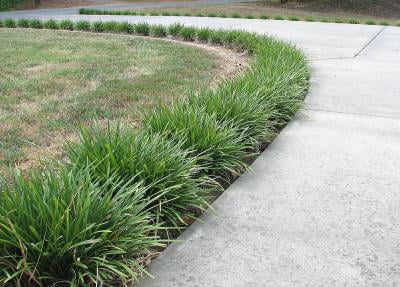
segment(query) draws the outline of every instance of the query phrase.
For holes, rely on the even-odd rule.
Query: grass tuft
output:
[[[206,43],[208,42],[211,32],[212,33],[211,29],[207,28],[201,28],[196,31],[196,38],[199,42]]]
[[[180,30],[179,35],[184,41],[193,41],[195,39],[196,33],[196,29],[193,27],[184,27]]]
[[[300,21],[300,18],[296,16],[290,16],[289,15],[288,20],[293,21]]]
[[[316,21],[315,17],[311,16],[307,16],[306,18],[305,16],[305,21],[310,22],[315,22]]]
[[[152,25],[150,28],[150,35],[154,37],[161,38],[163,38],[167,36],[167,29],[162,25]]]
[[[186,101],[182,100],[169,107],[159,105],[152,110],[144,114],[142,118],[142,123],[149,131],[162,134],[168,139],[172,139],[177,137],[181,139],[183,143],[182,148],[190,151],[190,155],[197,158],[197,164],[202,167],[201,173],[208,176],[215,176],[227,178],[232,174],[238,174],[247,169],[247,166],[242,160],[247,157],[246,148],[249,148],[242,141],[243,137],[235,128],[231,123],[220,123],[214,115],[210,115],[206,113],[201,109],[193,109]]]
[[[360,22],[356,19],[349,19],[348,22],[350,24],[360,24]]]
[[[44,27],[47,29],[58,30],[60,28],[58,23],[54,20],[52,19],[47,20],[44,24]]]
[[[148,36],[150,33],[150,25],[148,23],[142,22],[144,23],[140,23],[134,24],[134,30],[135,34],[144,36]]]
[[[101,21],[97,21],[93,22],[92,28],[94,32],[96,32],[101,33],[105,31],[105,26],[103,22]]]
[[[91,29],[91,25],[89,21],[83,20],[81,20],[76,23],[76,29],[80,31],[90,31]]]
[[[4,21],[4,27],[11,28],[16,28],[17,24],[15,20],[11,18],[6,18]]]
[[[21,28],[29,28],[29,20],[27,19],[19,19],[17,22],[17,26]]]
[[[283,16],[278,16],[280,15],[276,16],[275,15],[274,20],[285,20]]]
[[[60,21],[59,25],[60,29],[65,30],[73,31],[74,29],[75,23],[70,20],[63,20],[61,21]]]
[[[41,21],[37,19],[34,19],[30,20],[30,27],[36,29],[41,29],[43,28],[43,24],[42,21]]]
[[[168,32],[171,36],[178,37],[180,33],[180,32],[183,28],[184,27],[183,25],[179,23],[177,23],[170,25],[168,28]]]

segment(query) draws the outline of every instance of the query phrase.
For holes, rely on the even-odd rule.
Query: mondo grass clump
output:
[[[91,25],[89,21],[83,20],[81,20],[76,23],[76,29],[80,31],[90,31],[91,29]]]
[[[97,21],[93,22],[92,28],[94,32],[96,32],[100,33],[105,31],[105,26],[103,22],[101,21]]]
[[[159,104],[150,109],[144,109],[140,115],[140,128],[134,129],[120,125],[81,129],[79,142],[67,143],[65,149],[65,160],[51,168],[21,176],[17,171],[12,182],[0,185],[0,248],[3,256],[0,260],[0,286],[94,286],[100,283],[104,286],[125,286],[137,279],[145,259],[160,251],[161,240],[170,241],[170,230],[179,231],[193,218],[207,208],[209,196],[248,168],[247,162],[257,154],[287,123],[301,106],[309,85],[308,63],[303,53],[294,46],[269,37],[241,31],[228,31],[189,27],[178,24],[162,27],[157,25],[120,23],[111,25],[98,21],[89,27],[92,32],[112,32],[156,37],[161,34],[168,37],[219,45],[246,53],[251,59],[243,72],[229,79],[222,80],[211,88],[186,93],[179,100],[167,105]],[[74,30],[86,30],[88,26],[74,23]]]
[[[195,39],[196,33],[196,29],[193,27],[183,27],[179,32],[179,36],[185,41],[193,41]]]
[[[29,28],[29,20],[27,19],[19,19],[17,22],[17,26],[21,28]]]
[[[134,25],[134,30],[135,34],[143,36],[147,36],[150,35],[150,25],[148,23],[142,22],[144,23],[138,23]]]
[[[196,37],[198,41],[203,43],[207,43],[210,37],[210,35],[212,32],[212,30],[208,28],[201,28],[196,31]]]
[[[60,21],[59,25],[60,29],[65,30],[73,31],[75,27],[74,28],[75,23],[70,20],[64,20]]]
[[[198,166],[196,156],[189,156],[191,150],[183,148],[184,143],[179,137],[171,140],[158,134],[138,132],[121,125],[110,126],[104,131],[96,124],[92,129],[81,128],[79,143],[68,143],[66,147],[67,155],[72,170],[88,169],[93,182],[105,183],[114,181],[119,184],[136,186],[138,184],[146,189],[144,196],[149,210],[157,221],[164,222],[174,226],[185,224],[184,217],[194,217],[197,212],[203,210],[208,206],[206,200],[212,183],[208,178],[199,175],[202,167]],[[108,192],[113,193],[113,189]]]
[[[38,29],[42,29],[44,27],[43,22],[37,19],[34,19],[30,20],[30,28]]]
[[[31,173],[26,177],[21,175],[18,171],[14,172],[12,183],[3,183],[0,195],[0,250],[1,254],[0,267],[0,286],[96,286],[100,281],[106,286],[124,285],[138,279],[143,269],[140,259],[144,254],[151,252],[151,248],[163,245],[155,235],[158,228],[147,211],[143,198],[146,190],[138,185],[118,183],[112,185],[108,182],[103,183],[93,182],[85,169],[73,173],[64,168],[59,170],[52,169],[42,172]],[[110,175],[110,182],[114,179]]]
[[[8,18],[4,20],[4,27],[9,28],[16,28],[17,24],[15,20],[11,18]]]
[[[142,124],[149,132],[162,134],[169,139],[180,138],[183,143],[183,148],[190,151],[190,155],[196,158],[198,163],[202,168],[201,174],[214,177],[229,178],[232,174],[237,175],[247,169],[247,165],[243,160],[250,155],[245,151],[250,147],[243,143],[243,135],[234,127],[233,123],[229,122],[220,123],[214,115],[206,113],[203,109],[195,109],[185,100],[174,103],[171,107],[160,105],[142,115]]]
[[[300,21],[300,18],[296,16],[290,16],[289,15],[288,20],[293,21]]]
[[[58,23],[54,20],[52,19],[47,20],[44,24],[44,26],[47,30],[48,29],[56,30],[60,28]]]
[[[150,28],[150,35],[157,38],[163,38],[167,36],[167,29],[162,25],[152,25]]]

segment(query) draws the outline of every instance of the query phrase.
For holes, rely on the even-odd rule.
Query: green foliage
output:
[[[208,42],[209,37],[212,32],[211,29],[207,28],[201,28],[196,31],[196,38],[199,42],[203,42],[204,43]]]
[[[225,34],[226,36],[226,31],[222,30],[212,30],[209,37],[210,43],[214,44],[215,45],[220,45],[224,44]]]
[[[264,20],[271,18],[267,15],[264,14],[260,16],[260,19],[266,19]]]
[[[152,25],[150,28],[150,35],[154,37],[163,38],[167,36],[167,29],[162,25]]]
[[[172,36],[177,37],[179,36],[182,29],[183,29],[184,25],[183,25],[179,23],[177,23],[170,25],[168,28],[168,33]]]
[[[4,21],[4,27],[11,28],[16,28],[16,21],[14,19],[10,18],[6,18]]]
[[[139,277],[138,271],[143,269],[137,259],[147,250],[161,243],[152,235],[158,227],[150,223],[151,218],[146,211],[146,205],[142,198],[146,190],[138,185],[117,183],[117,185],[92,183],[86,170],[75,173],[62,169],[57,171],[52,169],[41,173],[33,173],[25,178],[17,171],[11,184],[3,183],[0,204],[0,248],[1,252],[0,269],[0,285],[21,286],[94,286],[99,282],[104,282],[106,286],[117,278],[121,285]],[[105,186],[112,191],[106,193]]]
[[[308,22],[315,22],[316,21],[315,17],[311,16],[307,16],[306,18],[305,16],[305,20]]]
[[[196,15],[195,13],[195,16],[200,17],[204,17],[205,15],[201,13],[197,13]]]
[[[215,13],[209,13],[208,12],[207,17],[217,17],[217,14]]]
[[[162,16],[170,16],[170,13],[166,11],[167,12],[162,12]]]
[[[222,18],[226,18],[228,16],[225,14],[219,14],[219,17]]]
[[[3,21],[4,20],[0,19],[0,28],[3,27],[4,27]]]
[[[193,41],[195,39],[196,33],[196,29],[193,27],[183,27],[180,31],[179,36],[185,41]]]
[[[29,20],[27,19],[19,19],[17,23],[17,26],[21,28],[29,28]]]
[[[250,15],[246,15],[245,18],[250,19],[254,19],[255,17],[253,15],[249,14]]]
[[[326,18],[322,18],[321,17],[320,22],[326,23],[330,22],[330,20]]]
[[[97,21],[93,22],[92,28],[94,32],[96,32],[101,33],[105,31],[105,26],[103,22],[101,21]]]
[[[190,151],[182,149],[183,143],[178,139],[171,141],[160,135],[142,132],[138,133],[126,127],[119,125],[115,127],[109,126],[105,132],[97,126],[91,129],[82,129],[80,135],[80,143],[70,143],[67,147],[67,155],[71,163],[71,168],[77,170],[88,169],[92,178],[96,182],[108,182],[111,175],[113,180],[120,184],[127,185],[138,185],[146,187],[145,197],[150,211],[156,219],[177,226],[185,223],[182,218],[186,216],[195,217],[195,211],[202,210],[207,207],[206,199],[208,192],[206,185],[209,179],[197,176],[201,170],[197,165],[197,158],[189,156]]]
[[[130,34],[134,33],[134,28],[133,24],[131,24],[127,22],[119,22],[116,28],[119,33]]]
[[[73,31],[74,29],[75,23],[70,20],[66,19],[61,21],[60,21],[59,25],[60,29],[65,30]]]
[[[290,16],[289,15],[288,20],[293,21],[300,21],[300,18],[296,16]]]
[[[372,20],[370,20],[366,21],[366,24],[369,25],[376,25],[377,24],[376,21]]]
[[[247,169],[247,165],[242,160],[249,154],[245,151],[248,147],[243,142],[243,137],[235,128],[231,123],[227,123],[221,124],[214,115],[206,114],[203,109],[194,109],[185,101],[178,101],[170,107],[159,105],[152,110],[145,113],[142,118],[142,123],[149,131],[162,134],[169,139],[180,138],[183,143],[182,148],[191,151],[190,155],[197,158],[198,164],[203,167],[202,172],[208,175],[228,177],[233,173],[236,174],[240,173]]]
[[[241,18],[241,15],[238,13],[233,13],[232,16],[232,18]]]
[[[0,0],[0,11],[6,11],[14,9],[19,3],[23,3],[25,1],[23,0]]]
[[[41,21],[37,19],[31,19],[30,22],[30,27],[33,28],[37,29],[41,29],[43,28],[43,24],[42,21]]]
[[[89,21],[83,20],[81,20],[76,23],[76,29],[82,31],[90,31],[91,29],[91,25]]]
[[[382,21],[378,24],[384,26],[389,26],[390,24],[390,23],[386,21]]]
[[[161,227],[156,223],[165,222],[167,227],[184,225],[187,217],[194,217],[207,207],[207,196],[215,186],[214,179],[221,178],[228,181],[248,168],[245,159],[254,155],[260,143],[271,140],[277,131],[292,118],[301,105],[308,86],[308,67],[304,55],[294,47],[269,37],[238,31],[212,30],[205,28],[198,29],[177,24],[167,27],[144,23],[134,24],[96,21],[92,27],[93,31],[100,32],[107,30],[146,36],[164,37],[168,34],[189,41],[198,40],[246,51],[253,56],[249,69],[234,78],[223,81],[212,89],[192,93],[168,106],[160,104],[151,110],[145,110],[141,116],[142,131],[134,131],[124,126],[108,126],[105,131],[98,127],[81,130],[79,143],[66,144],[67,161],[56,171],[51,169],[42,173],[34,173],[25,178],[17,173],[12,183],[3,185],[0,195],[0,246],[2,257],[0,261],[0,286],[8,279],[12,286],[29,286],[27,280],[36,280],[38,286],[55,286],[59,283],[68,286],[95,286],[99,281],[106,286],[123,285],[129,280],[137,278],[137,272],[141,270],[139,256],[149,254],[152,247],[157,246],[161,243],[154,235]],[[75,24],[78,30],[89,29],[90,23]]]
[[[348,22],[350,24],[360,24],[360,22],[356,19],[349,19]]]
[[[118,29],[119,23],[115,21],[106,21],[108,22],[104,22],[104,27],[105,31],[110,32],[118,32]]]
[[[55,20],[51,19],[47,20],[44,24],[44,26],[46,29],[50,29],[55,30],[59,29],[59,25],[58,24]]]
[[[274,20],[284,20],[284,17],[282,16],[278,16],[280,15],[276,16],[275,15]]]
[[[148,36],[150,33],[150,25],[148,23],[142,22],[144,23],[140,23],[134,24],[134,30],[135,34],[144,36]]]
[[[159,16],[159,13],[155,12],[151,12],[150,15],[151,16]]]
[[[188,17],[193,15],[190,13],[186,13],[183,15]]]
[[[338,18],[333,21],[336,23],[344,23],[344,21],[342,19]]]

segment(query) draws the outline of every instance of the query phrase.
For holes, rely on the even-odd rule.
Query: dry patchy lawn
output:
[[[109,120],[136,123],[138,109],[150,106],[159,101],[171,101],[189,89],[196,89],[210,84],[216,72],[220,69],[219,56],[206,50],[165,41],[115,35],[102,35],[87,33],[21,29],[0,29],[0,39],[8,39],[0,42],[0,128],[0,173],[4,172],[8,165],[19,164],[23,167],[31,165],[43,156],[61,156],[61,146],[65,139],[72,139],[76,137],[76,129],[81,125],[92,124],[94,117],[101,121]]]

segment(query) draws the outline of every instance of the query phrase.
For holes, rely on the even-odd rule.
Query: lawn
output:
[[[190,89],[196,90],[209,85],[220,65],[219,56],[206,50],[166,41],[116,35],[103,35],[88,33],[17,29],[10,30],[0,29],[0,38],[8,41],[0,41],[0,137],[0,172],[4,172],[9,164],[19,164],[23,167],[29,166],[43,155],[60,157],[62,143],[67,139],[75,139],[79,125],[90,125],[95,117],[101,122],[106,119],[137,124],[137,109],[151,106],[159,101],[163,102],[172,100]]]

